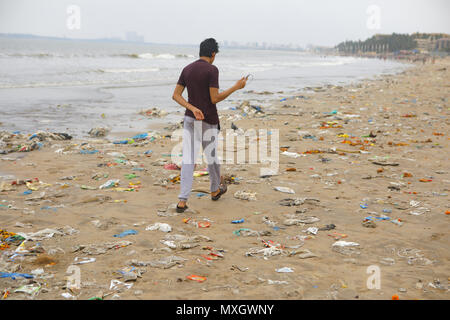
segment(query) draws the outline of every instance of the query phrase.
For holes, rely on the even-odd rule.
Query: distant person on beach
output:
[[[220,174],[220,166],[217,153],[218,135],[220,128],[216,104],[225,99],[234,92],[245,87],[247,78],[240,79],[230,88],[219,93],[219,72],[217,67],[213,65],[216,55],[219,51],[218,44],[215,39],[210,38],[203,41],[200,45],[199,59],[185,67],[180,76],[172,97],[177,103],[186,108],[184,119],[183,142],[183,151],[181,173],[179,201],[176,209],[178,213],[182,213],[188,208],[186,203],[191,191],[196,158],[201,144],[205,153],[210,181],[211,200],[217,200],[228,190]],[[183,98],[182,94],[186,86],[188,91],[188,102]]]

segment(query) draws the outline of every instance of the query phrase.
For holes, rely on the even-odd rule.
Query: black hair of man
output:
[[[219,51],[219,47],[217,41],[213,38],[209,38],[205,40],[200,44],[200,49],[199,56],[202,57],[212,57],[212,54],[215,53],[217,54]]]

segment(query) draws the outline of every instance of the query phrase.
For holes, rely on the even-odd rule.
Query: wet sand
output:
[[[261,178],[259,172],[261,165],[239,164],[221,166],[224,174],[236,175],[239,184],[229,184],[227,193],[217,202],[211,202],[209,195],[199,197],[193,192],[188,204],[196,212],[170,216],[160,216],[157,212],[176,202],[180,184],[159,185],[160,181],[180,171],[163,169],[161,158],[170,163],[169,155],[174,144],[169,138],[158,138],[145,144],[115,145],[112,138],[77,141],[57,141],[46,143],[42,149],[26,153],[12,153],[0,156],[0,172],[22,179],[37,178],[50,186],[41,185],[29,195],[22,194],[28,188],[24,185],[0,193],[0,228],[12,232],[29,234],[43,229],[70,226],[80,232],[57,236],[39,242],[44,252],[10,259],[11,253],[17,246],[1,251],[0,270],[27,273],[39,268],[44,268],[44,277],[31,280],[0,279],[0,291],[10,290],[9,299],[65,299],[60,295],[66,292],[67,270],[76,257],[95,257],[95,262],[79,265],[81,273],[81,289],[70,292],[80,300],[103,295],[105,299],[389,299],[396,294],[401,299],[448,299],[449,265],[449,204],[448,195],[450,179],[448,157],[449,74],[450,60],[437,60],[435,65],[419,65],[396,76],[385,76],[344,87],[325,87],[320,90],[305,92],[264,109],[264,113],[235,118],[242,110],[221,112],[221,128],[229,129],[232,122],[241,129],[279,129],[279,146],[299,155],[296,159],[279,153],[279,175]],[[142,272],[131,288],[120,292],[109,288],[112,279],[124,280],[117,271],[130,266],[132,260],[147,262],[174,255],[186,259],[167,269],[148,266],[134,266]],[[211,241],[200,240],[195,248],[171,249],[159,241],[174,234],[209,237]],[[132,244],[93,255],[74,246],[129,240]],[[110,179],[120,179],[120,187],[128,188],[129,181],[140,187],[137,191],[83,190],[80,186],[98,187]],[[359,243],[357,248],[344,253],[333,250],[333,233],[344,241]],[[368,289],[368,266],[379,266],[381,289]],[[37,296],[13,292],[17,287],[38,282],[42,288]],[[265,249],[264,241],[282,254],[265,257],[261,254],[245,256],[252,248]],[[312,224],[284,225],[287,218],[315,217],[321,220]],[[168,223],[172,228],[171,233],[144,230],[155,222]],[[234,198],[235,192],[243,190],[256,192],[256,202]],[[314,198],[296,206],[281,206],[279,201],[288,198]],[[193,190],[209,190],[209,178],[195,177]],[[271,233],[260,237],[233,234],[241,228]],[[131,164],[106,165],[118,159],[109,152],[122,152]],[[184,218],[210,221],[209,228],[200,228],[184,222]],[[94,154],[79,154],[79,148],[84,141],[101,152]],[[335,229],[309,234],[303,231],[310,227],[320,227],[335,224]],[[130,228],[139,233],[119,238],[113,236]],[[206,281],[199,283],[185,278],[192,274],[206,277]],[[273,189],[279,186],[291,188],[296,194],[286,194]],[[376,228],[362,226],[365,218],[371,216]],[[291,267],[292,273],[277,273],[276,268]],[[54,153],[58,149],[70,146],[68,154]],[[96,195],[108,196],[111,200],[95,201]],[[44,198],[28,201],[24,199],[40,196],[45,191]],[[243,224],[231,224],[235,219],[245,219]],[[132,172],[139,177],[131,179],[124,177]],[[224,257],[212,256],[209,247]],[[76,176],[74,180],[60,180],[67,176]],[[264,218],[275,223],[275,227],[264,222]],[[137,133],[124,134],[123,140]],[[402,225],[391,223],[400,218]],[[313,254],[303,256],[307,249]],[[91,179],[97,173],[100,180]],[[152,149],[150,156],[143,153]]]

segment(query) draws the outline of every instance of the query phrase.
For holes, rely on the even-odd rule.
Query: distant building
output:
[[[417,43],[417,49],[421,52],[445,51],[448,51],[450,48],[448,35],[444,34],[413,34],[417,37],[415,40]]]
[[[436,49],[440,51],[449,51],[450,49],[450,38],[441,38],[436,41]]]
[[[125,36],[125,40],[131,42],[144,42],[144,36],[139,35],[137,32],[133,31],[127,31]]]

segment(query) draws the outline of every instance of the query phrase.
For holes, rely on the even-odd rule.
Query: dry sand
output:
[[[345,87],[330,87],[320,92],[305,92],[265,109],[265,114],[232,121],[241,129],[280,129],[280,146],[289,146],[288,151],[302,154],[297,158],[280,155],[279,175],[266,178],[259,178],[259,165],[223,165],[223,174],[235,174],[240,184],[229,184],[227,193],[217,202],[212,202],[208,195],[199,198],[194,191],[187,205],[197,212],[165,217],[157,215],[157,211],[176,202],[180,184],[154,185],[161,179],[177,172],[153,164],[170,152],[174,143],[165,137],[143,145],[115,145],[105,139],[99,141],[55,141],[38,151],[0,156],[0,173],[13,175],[18,179],[36,178],[52,186],[42,186],[30,195],[21,195],[28,188],[24,185],[0,193],[0,228],[12,232],[29,234],[43,229],[70,226],[80,232],[70,235],[57,235],[39,242],[45,252],[9,259],[16,245],[1,252],[0,270],[27,273],[39,268],[44,268],[44,277],[31,280],[0,279],[0,291],[10,291],[8,299],[30,299],[31,295],[13,292],[20,285],[38,283],[43,287],[33,299],[63,299],[67,278],[66,271],[76,257],[96,257],[96,262],[80,265],[81,290],[71,292],[81,300],[102,295],[107,299],[389,299],[396,294],[402,299],[448,299],[449,265],[449,207],[448,194],[450,181],[448,155],[449,73],[449,59],[423,66],[419,65],[396,76],[386,76]],[[117,271],[129,266],[130,260],[145,261],[157,260],[173,255],[188,259],[168,269],[140,266],[142,277],[138,277],[131,288],[119,292],[110,289],[111,279],[124,280]],[[201,241],[191,249],[170,249],[160,242],[166,235],[208,236],[212,242]],[[72,249],[78,245],[98,244],[116,241],[132,241],[131,245],[93,256]],[[120,179],[120,187],[127,187],[129,182],[141,182],[139,191],[81,190],[80,185],[98,187],[109,179]],[[281,245],[282,254],[268,257],[244,255],[252,248],[264,249],[263,239]],[[332,250],[334,232],[347,235],[343,240],[361,244],[348,255]],[[381,289],[369,289],[367,268],[373,265],[380,267]],[[123,153],[138,165],[97,166],[118,158],[106,154],[113,151]],[[312,216],[321,219],[317,223],[288,226],[282,224],[289,215],[301,218]],[[392,219],[402,219],[402,226],[383,220],[375,220],[376,228],[362,226],[365,216],[379,217],[384,214]],[[271,232],[264,237],[238,236],[232,232],[241,228]],[[278,201],[288,198],[314,198],[321,201],[308,201],[298,206],[281,206]],[[256,192],[257,201],[238,200],[232,195],[241,189]],[[174,229],[169,233],[144,229],[155,222],[168,223]],[[188,217],[198,220],[209,219],[210,228],[198,228],[182,221]],[[334,223],[336,229],[309,235],[303,231],[310,227],[320,227]],[[230,128],[232,118],[240,110],[221,113],[222,128]],[[209,190],[208,176],[195,178],[193,189]],[[99,150],[98,154],[78,154],[82,142],[87,142]],[[222,258],[207,261],[209,251],[206,246],[224,250]],[[99,194],[127,202],[85,202]],[[288,194],[273,190],[277,185],[292,188],[296,194]],[[74,153],[58,154],[54,151],[65,146],[73,146]],[[192,274],[203,276],[208,280],[200,283],[185,278]],[[129,229],[139,232],[120,239],[113,236]],[[281,274],[274,270],[289,266],[294,272]],[[398,167],[373,164],[374,159],[379,162],[396,163]],[[303,258],[301,252],[307,248],[315,257]],[[263,222],[263,216],[276,223],[276,229]],[[336,128],[323,128],[322,122],[333,122]],[[31,201],[25,199],[38,196],[45,191],[45,198]],[[129,180],[124,175],[134,173],[140,177]],[[92,224],[96,219],[105,224],[100,228]],[[234,219],[245,219],[243,224],[231,224]],[[95,180],[90,177],[98,172],[103,179]],[[76,176],[75,180],[60,180],[65,176]],[[303,154],[310,150],[319,150],[323,153]],[[132,171],[132,167],[142,167],[145,171]],[[375,138],[360,138],[373,132]],[[146,150],[153,150],[151,156],[143,155]],[[355,144],[342,143],[346,138]],[[18,228],[17,221],[26,225]],[[285,169],[296,168],[295,172]]]

